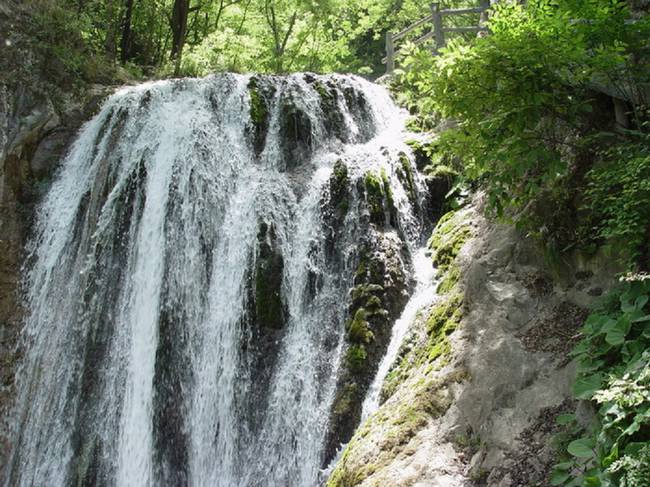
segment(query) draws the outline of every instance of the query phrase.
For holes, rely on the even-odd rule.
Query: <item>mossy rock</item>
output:
[[[458,327],[462,318],[463,295],[458,291],[454,292],[441,303],[433,308],[426,322],[427,332],[429,338],[427,346],[427,359],[430,363],[444,355],[448,356],[451,351],[450,344],[447,337]]]
[[[472,235],[471,227],[462,221],[464,215],[460,212],[453,211],[448,213],[441,218],[436,226],[428,243],[428,245],[432,252],[432,256],[433,264],[438,268],[439,272],[443,272],[447,271],[454,261],[464,244]]]
[[[448,363],[452,352],[448,336],[459,327],[463,314],[463,295],[455,287],[453,291],[430,309],[424,323],[424,334],[414,343],[409,344],[408,349],[401,354],[401,359],[389,372],[384,382],[381,393],[382,402],[387,400],[410,375],[412,371],[424,366],[429,367],[433,370],[441,368]]]
[[[371,223],[381,226],[388,224],[395,226],[397,218],[392,192],[389,179],[383,168],[379,174],[374,171],[367,171],[364,177],[362,189],[364,193],[367,206],[370,216]]]
[[[351,292],[352,308],[364,307],[370,309],[374,309],[376,304],[381,305],[381,298],[380,298],[384,291],[383,286],[376,284],[359,284],[353,288]]]
[[[403,151],[399,155],[399,164],[396,172],[397,176],[405,190],[410,201],[413,206],[417,206],[417,187],[415,181],[413,169],[409,158]]]
[[[451,374],[447,377],[438,379],[429,377],[412,384],[407,394],[390,404],[385,404],[360,427],[346,447],[340,460],[327,482],[327,487],[352,487],[358,485],[389,464],[405,450],[410,442],[431,419],[439,417],[445,413],[451,405],[453,398],[450,392],[450,385],[462,379],[458,374]]]
[[[276,89],[271,85],[264,85],[258,77],[251,77],[248,84],[248,88],[250,107],[250,118],[252,123],[253,143],[255,153],[259,155],[263,151],[270,122],[270,106]]]
[[[330,191],[330,202],[335,208],[338,220],[341,220],[346,215],[350,205],[349,194],[349,186],[350,180],[347,166],[342,160],[338,160],[333,167],[332,174],[329,181]]]
[[[380,287],[384,282],[385,266],[381,259],[367,247],[363,247],[360,253],[359,262],[354,277],[355,284],[370,285],[375,286],[379,285]],[[370,291],[370,288],[365,287],[365,291]],[[361,292],[360,290],[356,292]]]
[[[340,416],[347,415],[357,399],[358,395],[358,385],[354,383],[347,383],[342,389],[335,401],[335,405],[333,410],[335,415]]]
[[[315,80],[312,85],[313,89],[318,93],[320,101],[320,107],[323,114],[324,126],[329,134],[338,138],[343,141],[347,141],[349,139],[344,116],[339,105],[339,93],[335,86],[330,82],[326,82],[319,80]]]
[[[437,151],[437,141],[433,140],[421,140],[411,139],[406,141],[406,144],[410,147],[415,159],[416,166],[419,171],[424,171],[426,167],[431,164],[431,155]]]
[[[367,352],[363,344],[352,344],[349,348],[346,354],[346,364],[349,369],[352,373],[363,371],[366,367]]]
[[[312,123],[308,113],[299,106],[293,97],[299,95],[289,93],[282,99],[280,107],[280,117],[282,145],[286,163],[288,169],[295,167],[303,160],[308,158],[314,144],[312,130]]]
[[[255,267],[254,282],[255,321],[260,328],[281,329],[286,321],[286,309],[281,292],[284,266],[283,257],[276,247],[276,239],[274,227],[262,222],[258,235],[258,250]]]
[[[450,292],[456,285],[460,279],[460,268],[458,264],[454,260],[448,267],[447,271],[443,275],[439,282],[436,292],[439,294],[446,294]]]
[[[405,302],[407,284],[402,265],[401,247],[396,247],[396,241],[391,238],[386,238],[379,232],[372,230],[374,236],[373,240],[365,242],[359,251],[359,261],[354,277],[354,286],[350,293],[349,319],[346,325],[346,339],[348,347],[342,359],[341,369],[337,379],[337,396],[331,412],[324,456],[324,461],[328,462],[341,444],[349,440],[360,419],[363,399],[372,381],[390,340],[391,322],[397,318]],[[353,384],[357,387],[354,402],[351,407],[343,409],[337,406],[346,384]],[[383,181],[379,178],[379,185],[383,192]],[[399,270],[392,269],[399,266]]]
[[[348,335],[347,335],[349,342],[356,344],[369,344],[374,338],[374,334],[370,329],[370,325],[366,319],[368,316],[368,312],[363,308],[356,309],[356,311],[352,319],[348,323],[346,327]]]

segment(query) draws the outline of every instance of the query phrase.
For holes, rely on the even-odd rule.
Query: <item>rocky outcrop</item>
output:
[[[431,307],[420,311],[383,386],[381,408],[357,429],[329,480],[328,486],[447,486],[487,485],[491,486],[546,485],[550,469],[556,457],[551,436],[558,431],[554,418],[577,407],[570,392],[575,370],[567,353],[576,339],[588,306],[612,284],[613,271],[604,259],[573,256],[553,262],[537,245],[509,226],[489,223],[482,215],[478,198],[475,204],[442,218],[430,242],[433,260],[439,271],[438,297]]]
[[[22,275],[21,271],[26,254],[25,247],[36,205],[48,186],[57,165],[79,127],[98,107],[100,102],[112,89],[97,85],[75,100],[63,101],[58,92],[48,93],[41,89],[34,89],[24,85],[14,86],[0,84],[0,226],[2,232],[0,242],[0,415],[6,419],[8,404],[13,394],[15,367],[20,354],[18,339],[23,312],[19,294]],[[5,426],[0,434],[3,453],[6,448]]]
[[[357,253],[356,265],[350,297],[346,327],[346,347],[337,382],[335,399],[331,410],[328,433],[323,461],[325,465],[331,461],[340,445],[349,441],[361,418],[363,401],[390,340],[392,324],[398,317],[407,301],[410,288],[408,250],[397,229],[397,214],[388,177],[385,173],[379,173],[369,170],[354,183],[350,181],[345,164],[340,162],[335,165],[330,181],[330,199],[327,203],[331,211],[327,212],[332,241],[337,238],[335,228],[340,228],[340,222],[347,211],[350,200],[349,191],[356,190],[365,238]]]

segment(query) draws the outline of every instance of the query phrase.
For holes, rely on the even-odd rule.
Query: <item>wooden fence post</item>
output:
[[[393,33],[389,31],[386,34],[386,56],[387,74],[391,74],[395,67],[395,59],[394,46]]]
[[[436,2],[431,4],[432,21],[433,25],[434,45],[433,53],[437,54],[439,49],[445,46],[445,41],[442,21],[442,17],[440,11],[439,3]]]
[[[479,25],[480,27],[484,27],[487,23],[488,17],[487,8],[488,10],[490,8],[491,4],[490,0],[481,0],[480,2],[480,6],[485,9],[480,15]]]

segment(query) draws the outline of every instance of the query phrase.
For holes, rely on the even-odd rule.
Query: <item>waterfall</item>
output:
[[[409,152],[400,135],[404,118],[384,89],[355,77],[302,75],[279,77],[222,74],[206,78],[154,82],[122,89],[107,100],[99,113],[81,129],[40,208],[26,268],[25,356],[18,375],[13,450],[5,476],[7,485],[102,485],[135,486],[183,485],[228,487],[317,486],[347,341],[345,328],[361,243],[379,228],[400,247],[408,274],[422,233],[423,193],[419,175],[404,175],[403,159]],[[384,176],[385,218],[373,219],[369,192],[362,183],[370,173]],[[335,192],[336,167],[345,167],[344,198]]]

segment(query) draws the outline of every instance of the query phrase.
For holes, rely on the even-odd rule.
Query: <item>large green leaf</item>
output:
[[[599,373],[578,379],[574,385],[574,392],[577,399],[591,399],[594,393],[601,388],[603,381],[603,375]]]
[[[563,415],[559,415],[556,419],[556,423],[560,425],[566,425],[573,422],[576,418],[575,414],[561,414]]]
[[[605,338],[606,342],[611,345],[616,346],[622,345],[625,341],[625,338],[629,332],[631,325],[629,319],[625,316],[621,316],[615,323],[611,328],[609,328]]]
[[[550,479],[550,482],[552,486],[556,486],[565,485],[566,482],[571,476],[569,472],[559,470],[554,472]]]
[[[573,441],[568,445],[567,450],[571,455],[580,458],[592,458],[595,454],[593,449],[594,447],[594,443],[593,439],[589,438],[583,438]]]

